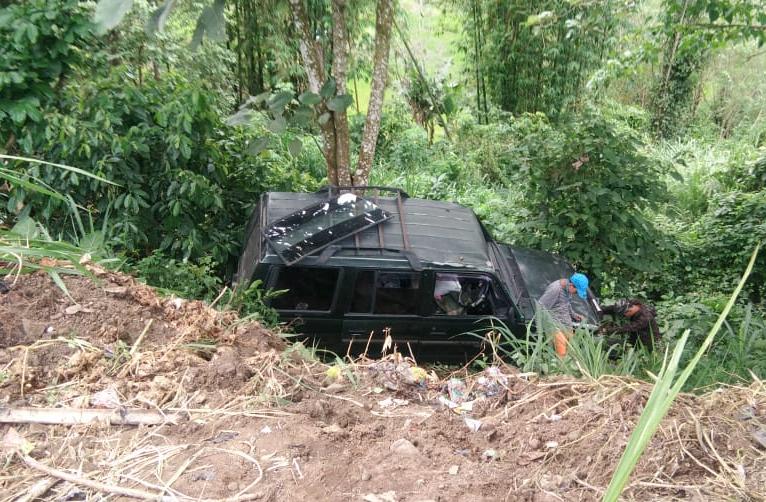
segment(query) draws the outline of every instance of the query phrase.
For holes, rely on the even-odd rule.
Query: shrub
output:
[[[30,155],[79,167],[119,184],[106,190],[96,181],[84,179],[76,173],[33,167],[26,169],[26,174],[39,178],[55,189],[69,194],[101,220],[110,214],[112,223],[107,234],[117,250],[139,259],[157,249],[177,260],[198,260],[210,255],[213,264],[231,267],[238,255],[243,229],[252,208],[266,187],[276,190],[314,188],[318,181],[301,163],[304,156],[316,163],[309,147],[296,159],[288,153],[289,137],[277,137],[272,149],[253,154],[247,152],[252,138],[272,134],[256,124],[247,130],[226,126],[216,106],[215,96],[200,85],[172,72],[165,73],[161,80],[147,79],[141,86],[131,83],[127,69],[118,66],[108,77],[95,77],[67,87],[56,107],[46,111],[45,120],[30,130],[31,143],[20,142]],[[50,227],[60,227],[66,209],[61,202],[27,194],[23,188],[15,186],[6,206],[13,211],[31,202],[38,219]]]
[[[178,261],[160,252],[156,251],[147,257],[142,259],[135,264],[135,272],[151,286],[167,290],[176,294],[181,297],[191,299],[212,300],[220,291],[222,283],[215,273],[215,265],[210,257],[201,258],[198,263]]]
[[[607,274],[613,277],[638,278],[640,274],[659,269],[668,244],[647,216],[647,211],[655,208],[666,196],[663,165],[645,155],[641,138],[633,129],[618,121],[605,118],[596,109],[571,118],[554,128],[541,114],[524,116],[513,122],[515,181],[524,188],[521,203],[525,212],[520,216],[518,241],[526,245],[559,252],[596,277]]]

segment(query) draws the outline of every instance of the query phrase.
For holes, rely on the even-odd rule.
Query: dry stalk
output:
[[[111,485],[92,480],[50,467],[35,460],[27,455],[21,455],[21,459],[31,468],[39,471],[59,479],[64,480],[102,492],[145,500],[161,500],[170,502],[173,498],[163,497],[159,497],[155,494],[135,489]]]
[[[27,490],[27,492],[17,498],[14,499],[14,502],[31,502],[36,499],[42,497],[54,486],[62,480],[55,478],[44,478],[39,480]]]

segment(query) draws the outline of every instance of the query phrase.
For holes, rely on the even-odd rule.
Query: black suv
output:
[[[467,333],[481,331],[493,316],[505,322],[515,333],[522,334],[535,314],[534,303],[550,282],[573,274],[573,267],[557,255],[495,242],[470,209],[448,202],[410,198],[402,190],[379,187],[332,187],[316,193],[265,192],[253,213],[246,232],[245,246],[235,280],[241,286],[259,278],[267,289],[288,291],[270,301],[282,320],[291,323],[295,331],[308,335],[327,348],[344,352],[349,345],[379,347],[388,332],[401,349],[408,344],[419,354],[453,355],[475,352],[482,340]],[[598,304],[591,294],[587,302],[576,297],[574,306],[588,324],[596,324]]]

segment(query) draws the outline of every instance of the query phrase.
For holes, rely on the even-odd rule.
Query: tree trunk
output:
[[[312,33],[307,13],[302,0],[289,0],[293,18],[294,25],[299,36],[299,45],[301,56],[305,65],[309,88],[312,93],[318,94],[325,80],[325,74],[321,47]],[[339,181],[336,157],[336,139],[335,124],[333,120],[329,120],[320,125],[323,141],[322,149],[327,165],[328,182],[332,185],[338,185]],[[318,105],[320,114],[330,113],[325,104]]]
[[[348,63],[348,36],[346,14],[346,0],[333,0],[333,63],[332,74],[336,82],[336,95],[347,95],[346,78]],[[339,185],[348,186],[352,184],[350,168],[349,147],[349,130],[347,112],[344,110],[332,112],[335,130],[335,156]]]
[[[376,15],[376,27],[371,94],[361,145],[358,164],[354,178],[354,184],[363,185],[368,183],[380,127],[382,108],[387,80],[389,51],[393,16],[393,9],[392,0],[378,0]]]

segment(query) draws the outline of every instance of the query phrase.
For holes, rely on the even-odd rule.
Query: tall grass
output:
[[[685,331],[677,343],[669,360],[665,359],[665,363],[657,376],[657,380],[623,454],[603,498],[604,502],[615,502],[624,489],[634,468],[665,415],[718,333],[735,302],[753,268],[759,250],[759,246],[754,250],[747,268],[723,311],[692,359],[677,377],[680,358],[689,335],[689,330]]]
[[[70,196],[59,193],[40,180],[19,169],[12,169],[6,166],[9,162],[38,164],[83,175],[101,182],[114,185],[111,181],[78,168],[31,158],[0,154],[0,179],[13,187],[19,188],[68,203],[70,208],[77,242],[73,244],[51,236],[44,227],[29,217],[28,211],[24,211],[12,228],[0,228],[0,261],[12,264],[0,270],[7,274],[19,274],[23,271],[41,269],[46,270],[54,281],[67,295],[69,294],[61,278],[59,273],[87,273],[87,269],[79,263],[84,255],[95,250],[96,245],[103,246],[103,232],[93,228],[91,219],[89,232],[85,227],[79,213],[80,209]],[[73,268],[64,268],[57,265],[60,260],[72,263]]]
[[[635,375],[652,360],[645,351],[628,345],[606,345],[606,340],[587,329],[578,329],[570,340],[568,346],[568,356],[562,359],[557,355],[549,337],[541,334],[543,330],[539,323],[528,323],[524,337],[518,337],[499,319],[491,318],[492,327],[484,332],[471,334],[490,342],[492,351],[504,360],[513,362],[521,371],[542,374],[567,374],[596,379],[604,375]]]

